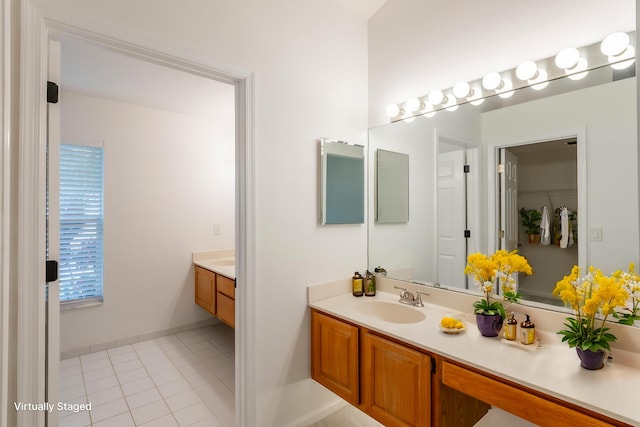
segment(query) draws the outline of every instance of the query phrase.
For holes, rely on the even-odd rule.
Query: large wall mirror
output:
[[[378,150],[398,151],[409,155],[412,163],[409,173],[410,222],[404,223],[377,223],[369,210],[369,269],[382,266],[390,277],[420,283],[440,285],[454,290],[476,292],[463,274],[467,254],[479,251],[490,253],[499,248],[518,249],[530,259],[534,273],[522,287],[527,299],[524,303],[558,309],[562,303],[550,294],[556,282],[569,272],[572,264],[593,265],[608,273],[627,268],[630,262],[638,262],[640,249],[638,198],[638,152],[635,71],[620,74],[605,65],[589,71],[589,77],[578,82],[565,78],[552,81],[545,90],[519,89],[507,100],[494,97],[480,106],[462,105],[455,112],[441,110],[432,117],[417,117],[411,121],[400,121],[369,129],[369,159]],[[550,219],[550,242],[529,242],[519,212],[522,208],[542,210],[546,206]],[[515,198],[507,198],[509,185],[498,172],[514,160],[519,175]],[[572,239],[560,244],[554,219],[565,206]],[[374,178],[370,166],[369,181]]]

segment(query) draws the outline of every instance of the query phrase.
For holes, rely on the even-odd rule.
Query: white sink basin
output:
[[[363,302],[356,308],[360,313],[391,323],[416,323],[425,319],[425,314],[417,309],[395,302],[375,301]]]

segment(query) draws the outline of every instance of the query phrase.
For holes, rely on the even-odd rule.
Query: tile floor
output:
[[[72,404],[92,403],[91,411],[60,411],[60,427],[152,426],[156,427],[177,426],[233,427],[235,407],[234,354],[234,331],[222,323],[210,326],[64,360],[61,362],[60,385],[60,401]]]

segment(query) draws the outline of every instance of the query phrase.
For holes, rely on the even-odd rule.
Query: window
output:
[[[61,307],[75,306],[102,302],[103,297],[103,146],[92,146],[60,144],[60,263],[60,301]]]

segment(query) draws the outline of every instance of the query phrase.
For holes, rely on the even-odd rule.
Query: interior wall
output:
[[[638,246],[639,233],[638,228],[637,144],[636,101],[636,77],[623,80],[484,113],[482,119],[482,140],[486,147],[488,155],[492,155],[496,146],[504,145],[523,140],[539,141],[541,135],[581,129],[586,130],[586,168],[588,172],[586,185],[587,233],[592,226],[602,227],[602,241],[587,240],[587,263],[608,272],[627,268],[630,261],[637,262],[639,257]],[[578,212],[579,218],[584,221],[585,215]]]
[[[476,109],[462,108],[453,113],[442,111],[431,118],[419,117],[409,122],[400,121],[390,125],[377,127],[370,130],[368,151],[370,168],[368,174],[368,183],[374,183],[376,178],[375,164],[376,152],[380,149],[409,154],[409,222],[380,224],[375,221],[375,185],[370,184],[369,189],[369,255],[369,267],[382,266],[390,273],[390,277],[429,282],[434,283],[438,281],[437,268],[436,237],[433,231],[436,227],[436,217],[437,147],[436,135],[480,147],[480,115]]]
[[[65,352],[163,330],[211,318],[209,314],[194,304],[194,272],[191,257],[193,251],[233,249],[235,244],[235,150],[234,123],[181,114],[63,91],[61,98],[62,118],[61,143],[81,144],[85,141],[103,141],[104,148],[104,304],[97,306],[61,311],[61,351]],[[221,235],[213,235],[213,223],[221,224]]]
[[[115,1],[81,0],[43,0],[38,2],[63,14],[70,14],[79,22],[146,40],[166,51],[176,51],[212,62],[254,72],[255,96],[254,115],[256,219],[255,313],[255,388],[257,396],[256,418],[264,426],[282,426],[308,419],[338,400],[334,395],[310,379],[310,332],[306,293],[307,285],[341,279],[366,266],[366,225],[320,226],[318,221],[319,139],[325,137],[366,145],[367,113],[367,17],[353,13],[339,1],[301,2],[292,0],[262,1],[195,0],[187,4],[168,0]]]
[[[490,71],[501,71],[514,68],[524,60],[536,60],[552,56],[567,46],[586,46],[601,40],[613,31],[630,31],[635,29],[635,2],[628,0],[615,0],[604,2],[597,0],[568,0],[564,1],[542,0],[530,5],[506,0],[467,1],[457,7],[446,1],[388,0],[369,22],[369,126],[375,126],[389,122],[384,110],[388,104],[402,102],[412,97],[425,95],[434,89],[452,88],[458,81],[469,81],[481,78]]]

